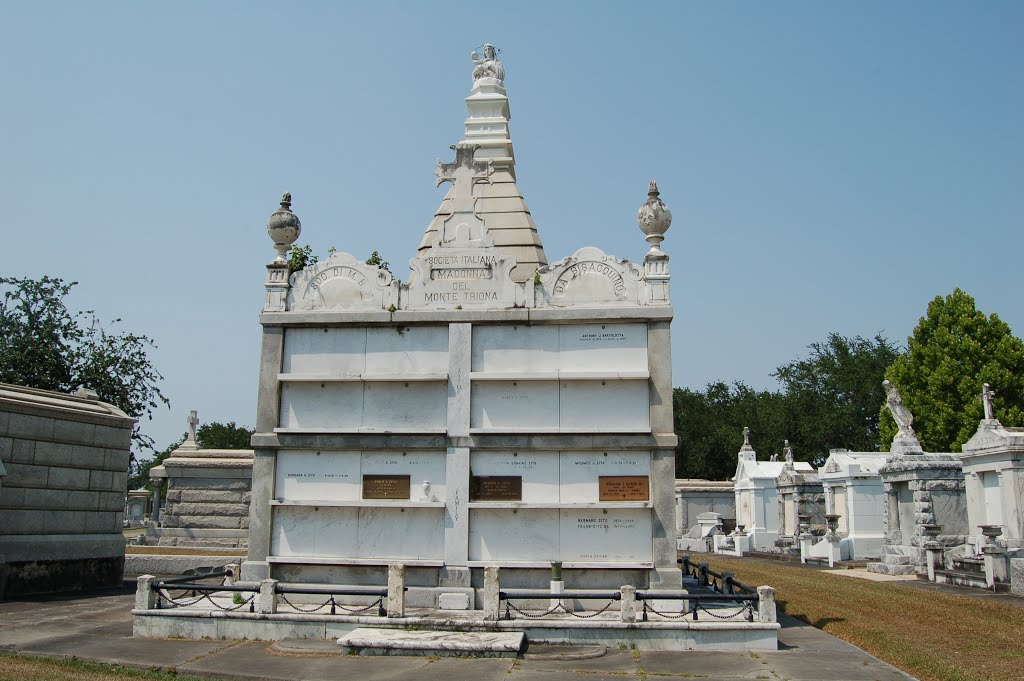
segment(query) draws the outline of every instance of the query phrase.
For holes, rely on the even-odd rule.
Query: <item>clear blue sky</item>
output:
[[[322,255],[330,245],[363,258],[377,248],[401,278],[445,190],[434,188],[433,166],[461,136],[472,65],[468,53],[487,40],[503,50],[519,181],[552,262],[588,244],[637,261],[647,247],[634,221],[649,178],[656,178],[675,219],[663,247],[673,258],[674,384],[698,388],[717,379],[773,388],[770,372],[831,332],[869,336],[879,332],[903,343],[932,297],[961,286],[985,312],[998,312],[1020,336],[1024,325],[1021,266],[1024,249],[1024,2],[504,3],[9,2],[0,0],[0,93],[0,196],[6,223],[1,272],[8,276],[54,275],[81,282],[71,302],[158,340],[153,357],[173,406],[144,427],[163,447],[183,431],[191,407],[204,419],[254,423],[264,265],[274,255],[264,225],[283,190],[292,191],[306,242]]]

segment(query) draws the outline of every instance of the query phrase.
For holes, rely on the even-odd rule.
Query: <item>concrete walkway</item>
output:
[[[849,644],[784,615],[778,652],[644,652],[613,649],[596,658],[597,648],[575,649],[534,646],[521,660],[402,657],[360,657],[339,655],[330,642],[308,642],[304,645],[276,645],[270,642],[132,639],[131,609],[134,597],[133,585],[122,589],[87,594],[41,597],[0,603],[0,649],[47,656],[68,657],[147,668],[160,668],[216,679],[310,681],[349,679],[362,681],[443,679],[447,681],[513,681],[574,679],[578,681],[621,681],[625,678],[698,678],[723,681],[759,679],[787,679],[791,681],[902,681],[912,678]]]

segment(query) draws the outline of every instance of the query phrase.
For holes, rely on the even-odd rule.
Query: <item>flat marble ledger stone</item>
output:
[[[339,639],[337,643],[345,649],[367,654],[394,655],[455,654],[471,656],[503,655],[514,656],[522,649],[525,637],[525,632],[464,632],[442,631],[407,631],[399,629],[383,629],[357,628]]]
[[[325,428],[340,429],[359,428],[362,424],[364,388],[362,382],[344,382],[340,383],[284,383],[281,387],[280,423],[282,427],[295,429],[299,428],[320,429]]]
[[[568,562],[576,561],[587,562],[651,562],[653,554],[651,524],[651,511],[647,509],[597,509],[566,509],[560,511],[560,560]]]

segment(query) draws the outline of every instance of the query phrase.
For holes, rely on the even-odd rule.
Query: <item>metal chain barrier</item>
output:
[[[255,592],[247,599],[243,600],[242,603],[229,607],[220,605],[214,601],[210,594],[205,592],[193,600],[188,602],[181,602],[172,598],[163,590],[158,590],[158,597],[175,607],[185,607],[193,605],[205,599],[209,601],[213,606],[221,610],[228,612],[238,610],[247,605],[251,604],[256,596]]]
[[[607,611],[613,604],[615,600],[609,600],[607,604],[599,610],[593,613],[585,615],[580,615],[566,609],[563,603],[559,601],[556,606],[543,613],[537,614],[531,614],[519,609],[511,601],[506,599],[506,619],[511,619],[509,613],[509,609],[513,610],[517,613],[527,618],[534,619],[542,618],[555,613],[561,611],[570,616],[582,619],[586,619],[595,617]]]
[[[646,614],[648,611],[657,615],[670,619],[683,619],[690,611],[682,611],[679,613],[668,613],[659,611],[648,605],[648,603],[645,599],[644,604],[644,614],[643,619],[646,620],[647,618]]]
[[[383,602],[383,597],[378,598],[376,601],[365,607],[361,608],[350,608],[336,602],[332,594],[327,602],[313,608],[306,609],[298,606],[291,602],[284,594],[280,594],[280,598],[288,605],[299,612],[308,613],[316,612],[328,606],[331,606],[331,615],[335,614],[335,607],[349,613],[356,614],[366,612],[374,608],[379,608]]]
[[[752,613],[752,606],[748,604],[742,606],[737,612],[724,615],[719,615],[704,607],[698,604],[697,603],[696,608],[717,619],[723,619],[721,620],[731,619],[748,611],[748,610]]]

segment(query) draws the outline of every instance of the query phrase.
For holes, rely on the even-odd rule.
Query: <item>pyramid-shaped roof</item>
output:
[[[473,88],[466,100],[468,112],[463,140],[458,144],[476,144],[475,161],[490,161],[491,171],[486,179],[473,185],[474,211],[483,223],[495,246],[506,255],[516,258],[517,264],[511,274],[513,281],[521,283],[532,279],[538,267],[548,263],[539,234],[528,207],[516,181],[514,153],[509,133],[510,114],[506,92],[503,86],[504,66],[496,59],[497,49],[485,44],[481,57],[474,52]],[[444,223],[454,213],[454,185],[445,196],[426,231],[418,250],[422,252],[433,246],[444,231]]]

